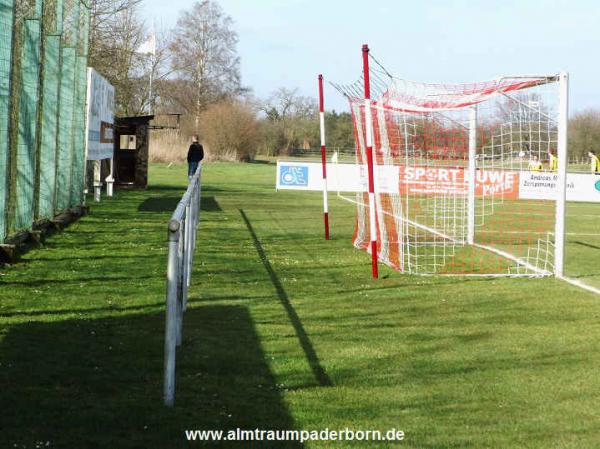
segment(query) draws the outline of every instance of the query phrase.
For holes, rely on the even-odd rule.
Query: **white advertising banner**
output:
[[[114,116],[115,88],[104,78],[93,69],[88,68],[87,128],[87,160],[99,160],[112,158],[114,149]]]
[[[454,169],[431,167],[376,166],[376,192],[385,193],[408,193],[416,195],[466,194],[465,170],[458,168]],[[554,200],[556,196],[556,187],[557,175],[551,172],[483,171],[477,171],[476,197],[486,197],[493,196],[516,200],[521,199]],[[277,189],[321,191],[323,188],[321,163],[311,162],[277,162]],[[328,190],[340,192],[368,192],[367,166],[352,164],[328,164],[327,169]],[[600,175],[588,174],[567,174],[567,201],[600,202]]]
[[[278,161],[276,185],[277,189],[323,191],[322,167],[321,163],[301,162],[288,162]],[[368,185],[367,166],[352,164],[333,164],[327,166],[327,178],[328,190],[343,192],[368,192]],[[399,166],[377,166],[376,181],[376,191],[383,193],[399,193]]]
[[[557,174],[548,172],[520,172],[519,181],[519,199],[528,199],[553,200],[556,198],[556,192]],[[569,173],[567,176],[567,184],[566,197],[567,201],[588,202],[600,202],[600,176],[592,174],[581,174]]]

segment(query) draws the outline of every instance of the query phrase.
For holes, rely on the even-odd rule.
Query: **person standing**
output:
[[[187,156],[188,168],[188,178],[191,180],[204,156],[203,146],[199,143],[197,134],[192,137],[192,143],[189,148]]]
[[[538,155],[534,154],[533,153],[530,160],[528,165],[528,169],[531,171],[538,172],[542,171],[543,167],[543,166],[539,159]]]
[[[549,170],[553,172],[556,172],[558,168],[558,159],[555,153],[555,150],[551,149],[548,151],[549,161]]]
[[[588,152],[588,156],[590,157],[590,164],[591,172],[596,175],[600,174],[600,160],[596,154],[595,151],[592,150]]]

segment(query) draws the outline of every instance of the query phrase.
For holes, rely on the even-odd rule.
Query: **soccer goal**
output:
[[[564,228],[567,150],[567,74],[545,75],[503,76],[490,81],[461,84],[431,84],[405,80],[391,75],[369,52],[368,46],[363,46],[363,75],[357,82],[348,85],[332,84],[348,98],[352,115],[356,145],[356,162],[364,179],[365,191],[356,193],[338,192],[339,196],[356,204],[357,218],[353,240],[355,246],[372,253],[375,277],[378,260],[402,272],[420,274],[516,276],[562,276],[564,260]]]

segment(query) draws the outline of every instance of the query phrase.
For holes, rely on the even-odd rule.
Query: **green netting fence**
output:
[[[0,242],[4,240],[6,229],[6,191],[8,175],[8,153],[9,149],[8,138],[9,132],[10,84],[11,64],[12,30],[14,19],[14,5],[13,0],[0,0]]]
[[[79,0],[0,0],[0,243],[13,233],[31,228],[34,222],[50,218],[83,203],[85,156],[85,122],[87,70],[90,12],[86,4]]]

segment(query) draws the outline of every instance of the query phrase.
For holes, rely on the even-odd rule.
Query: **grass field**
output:
[[[204,167],[202,216],[189,308],[185,316],[183,345],[178,353],[176,405],[172,410],[162,406],[162,379],[167,221],[186,184],[185,167],[152,166],[148,191],[118,191],[116,197],[92,206],[91,214],[23,257],[23,262],[0,270],[0,448],[176,448],[186,447],[327,448],[600,448],[600,297],[554,279],[475,279],[402,276],[383,266],[381,280],[370,280],[369,256],[351,247],[354,213],[353,206],[337,199],[331,203],[332,241],[322,240],[320,194],[274,191],[275,169],[272,164],[221,164]],[[184,429],[234,429],[401,429],[407,434],[404,443],[362,442],[258,443],[187,443],[184,438]],[[568,207],[568,274],[600,287],[599,206],[576,204]]]

